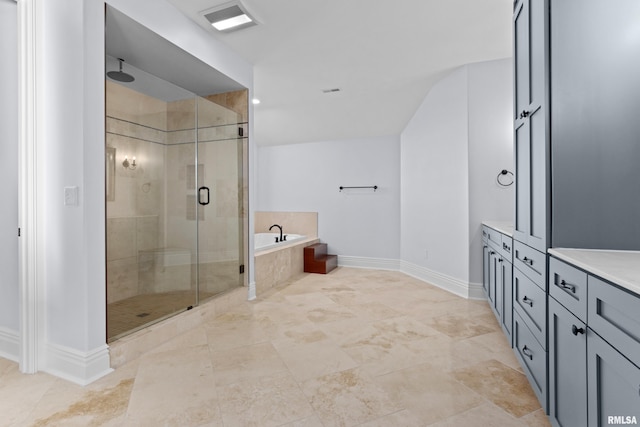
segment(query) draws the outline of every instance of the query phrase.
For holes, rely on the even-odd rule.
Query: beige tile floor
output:
[[[285,426],[289,427],[342,426],[382,427],[397,426],[549,426],[545,416],[487,304],[458,297],[397,272],[340,268],[327,275],[306,275],[252,302],[247,302],[127,364],[89,386],[81,387],[45,374],[21,375],[15,363],[0,359],[0,426]]]

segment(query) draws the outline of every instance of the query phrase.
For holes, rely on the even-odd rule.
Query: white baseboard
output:
[[[401,261],[401,266],[400,271],[406,274],[462,297],[467,298],[471,298],[470,291],[470,287],[468,283],[432,270],[405,261]]]
[[[18,332],[6,328],[0,327],[0,357],[6,358],[15,362],[19,362],[20,348],[20,341]]]
[[[482,285],[481,283],[470,283],[469,286],[469,299],[480,300],[486,300],[487,298]]]
[[[251,301],[255,300],[257,298],[256,289],[256,281],[249,283],[248,290],[248,300]]]
[[[344,267],[399,271],[413,277],[430,284],[448,291],[456,295],[469,299],[486,299],[481,284],[473,283],[468,283],[417,265],[401,260],[346,256],[338,255],[338,265]]]
[[[49,343],[45,347],[45,366],[42,370],[53,375],[83,386],[88,384],[113,371],[110,365],[109,348],[106,344],[88,352],[83,352],[66,347]]]
[[[400,271],[400,261],[396,259],[388,259],[374,258],[362,257],[346,256],[338,255],[338,265],[343,267],[364,268],[383,270],[387,270]]]

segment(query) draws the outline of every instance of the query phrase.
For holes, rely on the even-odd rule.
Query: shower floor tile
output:
[[[156,322],[175,313],[187,310],[189,306],[195,305],[195,293],[192,291],[173,291],[171,292],[139,295],[115,302],[107,305],[107,332],[108,340],[111,341],[123,334],[133,332],[148,324]],[[213,294],[200,292],[200,299],[210,298]]]

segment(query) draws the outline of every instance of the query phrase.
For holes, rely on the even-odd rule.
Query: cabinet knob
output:
[[[579,334],[584,334],[585,332],[584,328],[579,328],[575,325],[572,325],[572,331],[573,335],[577,336]]]
[[[530,112],[529,112],[525,110],[524,110],[520,113],[519,118],[525,118],[529,116]]]
[[[491,250],[490,255],[494,255],[497,253],[493,251],[492,252]]]
[[[533,354],[529,348],[525,345],[522,349],[522,352],[525,356],[529,357],[530,360],[533,360]]]

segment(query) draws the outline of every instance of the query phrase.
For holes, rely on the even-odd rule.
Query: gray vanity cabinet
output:
[[[548,0],[521,0],[514,8],[514,94],[514,136],[516,209],[513,238],[541,252],[546,252],[550,227],[548,227],[549,217],[549,162],[548,89]]]
[[[499,232],[489,227],[483,225],[482,229],[483,249],[483,287],[488,301],[510,344],[512,345],[513,305],[513,283],[512,252],[513,242],[511,236]]]
[[[500,293],[502,294],[502,304],[500,309],[501,313],[500,320],[501,326],[510,344],[513,345],[512,336],[513,314],[513,271],[512,264],[509,259],[503,256],[500,264],[502,276]]]
[[[555,258],[549,258],[549,290],[557,289],[548,297],[549,401],[549,416],[553,426],[605,426],[615,424],[640,424],[640,296]]]
[[[497,297],[496,293],[497,287],[497,283],[499,280],[499,274],[500,272],[498,264],[499,256],[498,252],[490,246],[489,249],[489,274],[488,297],[489,303],[494,312],[496,311],[498,306],[497,301]],[[499,317],[499,312],[495,314]]]
[[[615,423],[620,424],[620,418],[611,419],[608,417],[624,417],[623,421],[632,420],[625,417],[635,417],[636,423],[640,423],[640,297],[603,280],[589,275],[588,280],[588,326],[593,332],[588,335],[588,380],[589,426],[605,426]]]
[[[482,284],[485,295],[488,297],[489,290],[490,276],[490,259],[489,254],[490,250],[487,242],[483,242],[483,280]]]
[[[589,333],[587,351],[588,357],[588,389],[589,427],[597,427],[615,424],[640,424],[640,368],[632,363],[595,333]]]
[[[585,324],[554,299],[550,297],[548,303],[549,317],[548,330],[549,344],[549,417],[552,425],[558,427],[587,426],[587,329]]]

